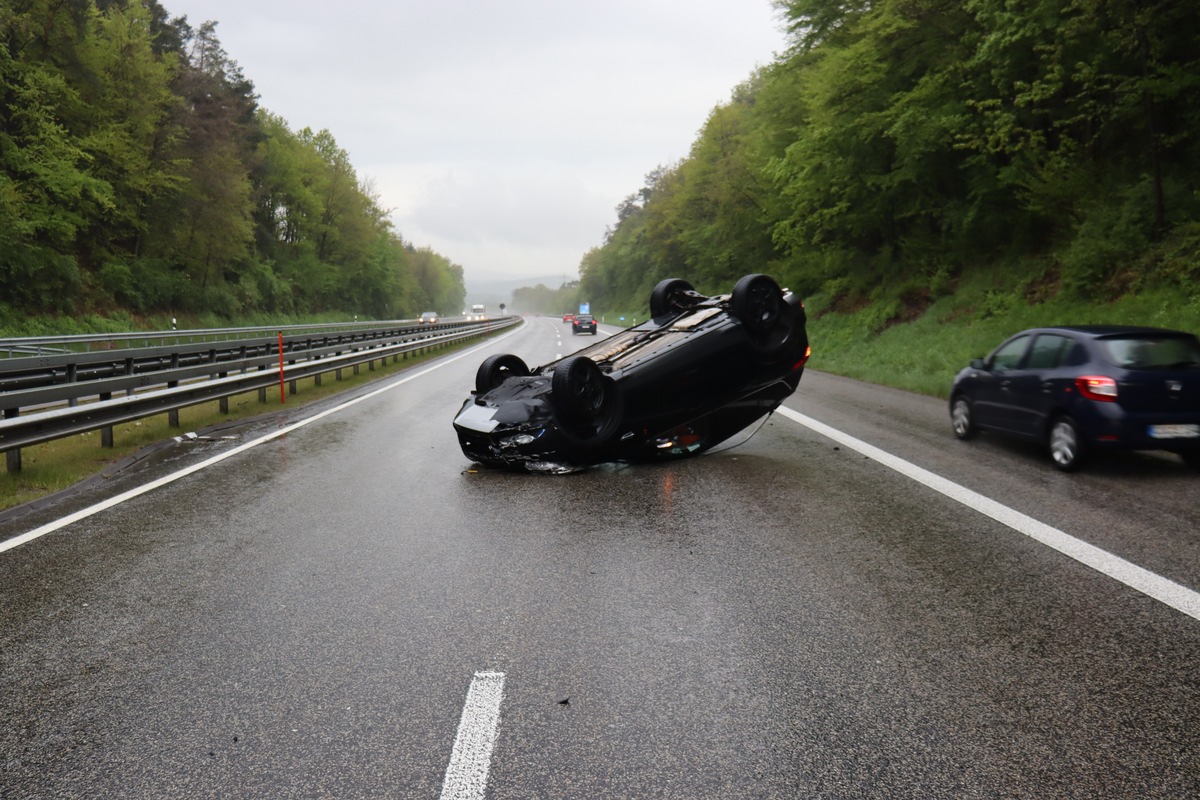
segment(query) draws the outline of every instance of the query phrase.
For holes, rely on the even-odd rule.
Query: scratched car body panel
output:
[[[453,422],[465,456],[482,464],[544,472],[569,472],[605,462],[657,460],[691,455],[711,449],[770,413],[797,388],[809,353],[805,313],[800,300],[766,275],[748,275],[739,281],[731,294],[708,297],[695,292],[687,282],[676,279],[661,282],[651,295],[651,320],[595,343],[566,357],[530,370],[517,355],[492,355],[480,365],[473,390]]]

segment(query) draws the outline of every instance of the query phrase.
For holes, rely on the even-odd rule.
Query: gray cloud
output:
[[[296,128],[328,129],[349,154],[360,176],[371,181],[403,237],[419,246],[430,246],[473,273],[515,277],[574,273],[584,252],[600,243],[621,199],[640,188],[646,172],[684,157],[706,118],[756,67],[770,63],[785,43],[770,0],[623,0],[581,3],[562,0],[449,0],[445,2],[349,0],[336,4],[303,0],[163,0],[172,16],[186,15],[194,26],[212,18],[224,48],[255,84],[262,105]]]

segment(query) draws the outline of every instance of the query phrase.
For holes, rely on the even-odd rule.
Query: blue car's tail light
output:
[[[1118,389],[1116,381],[1112,378],[1106,376],[1086,375],[1075,378],[1075,384],[1080,393],[1084,398],[1104,402],[1115,402],[1118,397]]]

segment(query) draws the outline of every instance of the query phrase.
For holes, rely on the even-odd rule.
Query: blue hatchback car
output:
[[[1143,327],[1114,326],[1063,326],[1025,330],[1009,338],[984,359],[975,359],[955,377],[950,394],[950,415],[955,436],[970,440],[979,430],[996,431],[1046,443],[1055,466],[1064,472],[1078,469],[1091,452],[1103,450],[1163,450],[1175,452],[1192,468],[1200,468],[1200,341],[1189,332]]]

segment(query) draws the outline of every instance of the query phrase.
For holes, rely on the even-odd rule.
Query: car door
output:
[[[975,385],[971,395],[976,420],[978,425],[1014,432],[1018,427],[1012,418],[1013,414],[1010,390],[1013,375],[1023,360],[1032,338],[1030,334],[1020,334],[1003,343],[985,360],[984,368],[975,375]]]
[[[1045,429],[1062,379],[1056,376],[1076,345],[1074,338],[1058,333],[1039,333],[1034,338],[1023,361],[1007,375],[1005,389],[1008,408],[1007,413],[1013,432],[1032,437],[1040,437]]]

